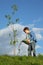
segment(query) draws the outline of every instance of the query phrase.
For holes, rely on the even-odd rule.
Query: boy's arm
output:
[[[37,41],[35,33],[33,31],[30,33],[31,37],[30,41],[32,42],[33,40],[36,44]]]

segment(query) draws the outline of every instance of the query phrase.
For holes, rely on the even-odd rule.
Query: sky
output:
[[[37,49],[38,52],[43,54],[43,0],[0,0],[0,30],[2,30],[6,28],[7,26],[6,25],[8,21],[6,20],[5,15],[7,14],[11,14],[12,11],[11,7],[14,3],[15,4],[18,6],[18,10],[13,19],[14,20],[16,19],[14,18],[19,18],[20,20],[20,24],[24,26],[27,25],[25,26],[29,26],[35,31],[33,32],[37,33],[38,40],[36,41],[38,41],[37,44],[42,47],[39,49]]]
[[[15,18],[18,17],[20,18],[20,22],[24,24],[25,25],[29,24],[33,24],[34,22],[35,26],[35,27],[39,27],[42,28],[43,26],[43,0],[9,0],[11,1],[7,0],[3,0],[5,1],[1,0],[0,3],[0,28],[2,28],[6,27],[7,20],[5,19],[5,15],[8,14],[10,14],[12,10],[11,7],[14,3],[15,4],[18,6],[18,11],[15,16]],[[40,22],[40,23],[39,24],[39,22]]]

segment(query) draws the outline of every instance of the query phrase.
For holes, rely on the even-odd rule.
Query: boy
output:
[[[36,56],[35,51],[35,43],[37,42],[33,33],[34,32],[30,32],[30,29],[27,27],[26,27],[22,30],[26,33],[26,37],[25,42],[23,39],[22,43],[23,42],[29,45],[28,50],[28,57],[29,55]],[[32,34],[33,34],[33,35],[32,36]]]

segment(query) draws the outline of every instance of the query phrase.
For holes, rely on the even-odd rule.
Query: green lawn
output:
[[[24,56],[10,56],[4,55],[6,56],[0,56],[0,65],[43,65],[43,56],[41,55],[40,55],[37,57]]]

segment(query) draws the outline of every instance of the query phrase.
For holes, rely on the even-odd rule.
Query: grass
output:
[[[0,56],[0,65],[43,65],[43,55],[40,55],[36,57],[26,56],[11,56],[3,55],[5,56]]]

